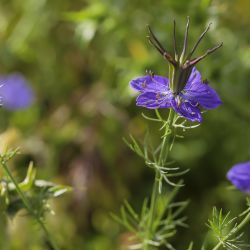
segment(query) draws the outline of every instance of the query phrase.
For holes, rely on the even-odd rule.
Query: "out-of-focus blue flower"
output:
[[[201,122],[202,118],[201,114],[200,107],[207,109],[213,109],[220,105],[221,101],[215,90],[211,88],[208,84],[203,83],[201,75],[198,70],[194,67],[191,73],[183,90],[178,94],[174,94],[169,85],[169,79],[165,77],[157,75],[149,75],[137,78],[132,80],[130,84],[134,89],[140,92],[140,94],[137,98],[136,103],[137,106],[142,106],[150,109],[167,108],[172,108],[180,115],[191,121],[196,121]]]
[[[235,165],[228,171],[227,175],[227,179],[237,188],[241,191],[245,193],[250,194],[250,162],[244,162]]]
[[[13,73],[15,74],[4,75],[0,76],[0,85],[1,85],[0,89],[1,103],[3,107],[9,110],[14,110],[23,109],[28,107],[33,103],[34,97],[34,93],[31,87],[27,81],[22,75],[18,73]]]

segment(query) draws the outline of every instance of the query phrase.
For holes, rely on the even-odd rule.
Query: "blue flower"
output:
[[[187,52],[188,44],[189,20],[188,17],[186,28],[183,47],[181,54],[178,56],[177,49],[175,31],[175,20],[174,23],[174,30],[173,34],[174,48],[174,54],[171,54],[160,42],[156,37],[150,27],[148,27],[149,33],[148,40],[168,62],[170,66],[170,77],[171,81],[165,77],[157,75],[150,75],[137,78],[131,81],[130,84],[133,88],[140,92],[136,102],[137,106],[142,106],[150,109],[167,108],[172,108],[181,116],[191,121],[202,122],[201,108],[209,109],[213,109],[219,106],[222,102],[216,92],[208,84],[203,82],[200,74],[195,67],[196,64],[201,61],[209,55],[213,53],[223,45],[221,43],[214,47],[209,49],[201,56],[193,58],[193,55],[201,41],[210,28],[211,23],[200,36],[195,44],[189,53]]]
[[[135,105],[145,107],[150,109],[167,108],[172,108],[181,116],[191,121],[195,121],[202,122],[201,107],[207,109],[213,109],[217,107],[222,103],[220,99],[215,90],[211,88],[208,84],[203,83],[201,75],[198,70],[194,67],[190,75],[184,88],[179,94],[175,94],[170,88],[169,79],[165,77],[157,75],[149,75],[140,77],[132,80],[130,84],[134,89],[140,92],[140,94],[137,98]]]
[[[250,162],[244,162],[235,165],[228,171],[227,175],[227,179],[238,189],[242,192],[248,194],[250,194]]]
[[[18,73],[14,73],[14,74],[0,76],[0,82],[1,86],[0,89],[1,103],[3,107],[9,110],[14,110],[23,109],[29,107],[33,102],[34,98],[34,94],[32,89],[27,81],[22,75]]]

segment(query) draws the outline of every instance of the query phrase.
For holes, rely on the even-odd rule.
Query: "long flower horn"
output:
[[[210,27],[212,23],[209,23],[206,29],[205,30],[200,36],[198,40],[191,51],[187,58],[188,59],[190,59],[197,48],[199,44],[203,38],[210,28]]]
[[[176,66],[176,62],[175,59],[173,59],[170,53],[166,51],[166,50],[161,44],[152,31],[150,27],[151,26],[148,26],[149,34],[148,38],[150,43],[158,50],[160,54],[162,54],[165,59],[169,61],[172,65]]]
[[[188,44],[188,37],[189,25],[189,21],[190,23],[189,17],[187,17],[187,21],[185,33],[183,48],[181,56],[181,58],[182,60],[185,56]]]
[[[212,48],[207,50],[206,53],[201,56],[190,61],[187,61],[187,66],[192,66],[192,67],[200,61],[206,57],[210,54],[211,54],[221,47],[223,44],[223,42],[221,43],[216,46]]]
[[[176,23],[174,19],[173,24],[173,46],[174,48],[175,60],[178,60],[178,54],[176,42]]]

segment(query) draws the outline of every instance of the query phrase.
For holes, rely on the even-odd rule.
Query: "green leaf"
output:
[[[30,162],[30,163],[28,167],[27,174],[24,180],[19,185],[20,189],[25,192],[26,191],[30,190],[32,187],[32,186],[34,183],[36,176],[36,170],[33,166],[33,162]]]
[[[55,185],[57,186],[50,187],[48,190],[49,193],[52,194],[53,197],[58,197],[64,194],[72,191],[72,187],[67,186],[63,185]]]

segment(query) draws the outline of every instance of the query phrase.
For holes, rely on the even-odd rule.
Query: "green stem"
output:
[[[167,121],[168,125],[166,127],[165,133],[162,143],[162,145],[159,157],[157,164],[161,166],[162,164],[163,166],[166,161],[170,150],[170,136],[172,133],[174,116],[175,114],[173,110],[171,109],[170,108],[168,120]],[[170,134],[168,135],[165,134],[169,131],[170,129]]]
[[[159,172],[156,172],[154,182],[151,198],[150,208],[149,215],[148,225],[147,232],[147,238],[146,236],[147,241],[150,240],[152,233],[153,225],[153,221],[155,212],[156,204],[158,196],[158,192],[159,178]],[[148,242],[145,242],[144,246],[144,250],[149,250],[150,248],[150,244],[149,246]]]
[[[148,225],[147,227],[146,242],[144,242],[143,250],[150,250],[150,246],[148,243],[148,239],[149,241],[152,237],[154,231],[153,224],[155,213],[156,205],[159,193],[159,183],[160,175],[159,171],[155,170],[155,176],[151,198],[149,214]],[[169,134],[165,136],[169,129],[172,129],[173,125],[174,116],[174,112],[171,108],[170,110],[168,119],[168,123],[166,126],[164,137],[162,141],[160,153],[157,162],[158,165],[163,165],[165,162],[168,156],[168,154],[170,150],[170,134]]]
[[[36,220],[43,230],[47,237],[47,238],[51,245],[54,250],[59,250],[59,249],[52,238],[47,229],[41,218],[38,216],[29,203],[24,194],[20,188],[17,182],[11,173],[5,161],[2,158],[1,163],[1,164],[6,174],[10,179],[14,185],[16,189],[16,190],[20,197],[24,205],[27,210]]]
[[[246,216],[237,227],[230,232],[223,240],[223,241],[221,241],[211,250],[218,250],[220,246],[224,245],[223,244],[224,240],[225,241],[234,234],[235,234],[245,226],[250,220],[250,212],[248,212],[248,214]]]

